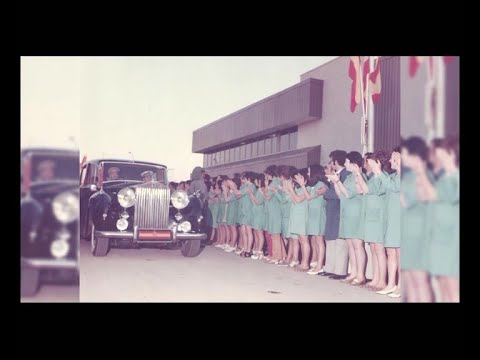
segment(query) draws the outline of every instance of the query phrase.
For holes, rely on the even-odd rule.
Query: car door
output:
[[[87,163],[82,167],[80,177],[80,227],[81,237],[88,238],[90,230],[88,208],[88,201],[91,196],[97,191],[96,186],[94,180],[95,179],[96,167],[97,167],[95,163]]]

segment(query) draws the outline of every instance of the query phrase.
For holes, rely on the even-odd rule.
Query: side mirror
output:
[[[98,190],[96,185],[95,184],[91,184],[89,187],[90,191],[95,192]]]

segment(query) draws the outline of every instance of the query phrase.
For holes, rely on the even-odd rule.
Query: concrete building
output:
[[[292,86],[198,129],[193,132],[192,152],[204,154],[203,166],[211,176],[222,174],[231,175],[248,170],[262,173],[268,165],[290,165],[301,168],[317,163],[324,165],[328,162],[328,155],[332,150],[341,149],[348,151],[362,151],[361,138],[361,105],[358,105],[354,113],[350,112],[350,94],[352,82],[348,75],[350,57],[339,57],[300,76],[300,82]],[[408,76],[408,57],[382,56],[380,61],[382,90],[379,102],[375,104],[372,143],[373,150],[382,149],[391,150],[400,143],[400,136],[425,135],[424,108],[424,84],[426,80],[425,69],[421,68],[413,79]],[[458,106],[459,102],[458,79],[458,57],[447,65],[446,72],[447,95],[446,112],[448,120],[444,125],[447,133],[458,132]]]

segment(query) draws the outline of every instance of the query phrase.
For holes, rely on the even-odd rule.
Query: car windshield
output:
[[[152,165],[138,164],[110,163],[106,162],[104,164],[104,181],[127,180],[150,181],[154,180],[165,184],[166,175],[165,177],[166,169],[158,167]]]
[[[32,182],[51,181],[66,179],[72,179],[77,180],[79,175],[79,161],[78,156],[45,155],[44,155],[33,155],[31,159],[32,161]]]

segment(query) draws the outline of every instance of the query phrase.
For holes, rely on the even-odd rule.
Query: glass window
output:
[[[288,151],[289,149],[289,134],[282,134],[280,138],[280,151]]]
[[[257,157],[258,155],[258,142],[253,142],[252,144],[251,142],[252,150],[252,158]]]
[[[240,155],[239,160],[244,160],[245,158],[245,145],[241,145],[240,148]]]
[[[241,160],[240,159],[240,148],[238,145],[235,149],[235,161]]]
[[[276,153],[279,152],[278,147],[278,137],[276,136],[272,138],[272,153]]]
[[[289,149],[292,150],[296,149],[297,145],[297,133],[296,131],[289,134]]]
[[[229,157],[229,161],[231,162],[235,161],[235,149],[233,148],[231,148],[228,150],[230,154]]]
[[[252,145],[253,144],[249,143],[245,145],[246,151],[246,159],[250,159],[252,156]]]
[[[224,151],[220,151],[219,154],[219,160],[220,164],[223,164],[224,162]]]
[[[264,140],[260,140],[259,142],[258,140],[258,156],[262,156],[265,155],[265,147],[264,142],[265,142]]]
[[[267,138],[266,140],[265,138],[265,155],[271,154],[272,152],[272,140],[271,138]]]
[[[224,161],[225,163],[229,163],[230,161],[230,156],[229,158],[230,152],[230,150],[228,149],[224,151],[225,155],[223,156],[225,157]]]

